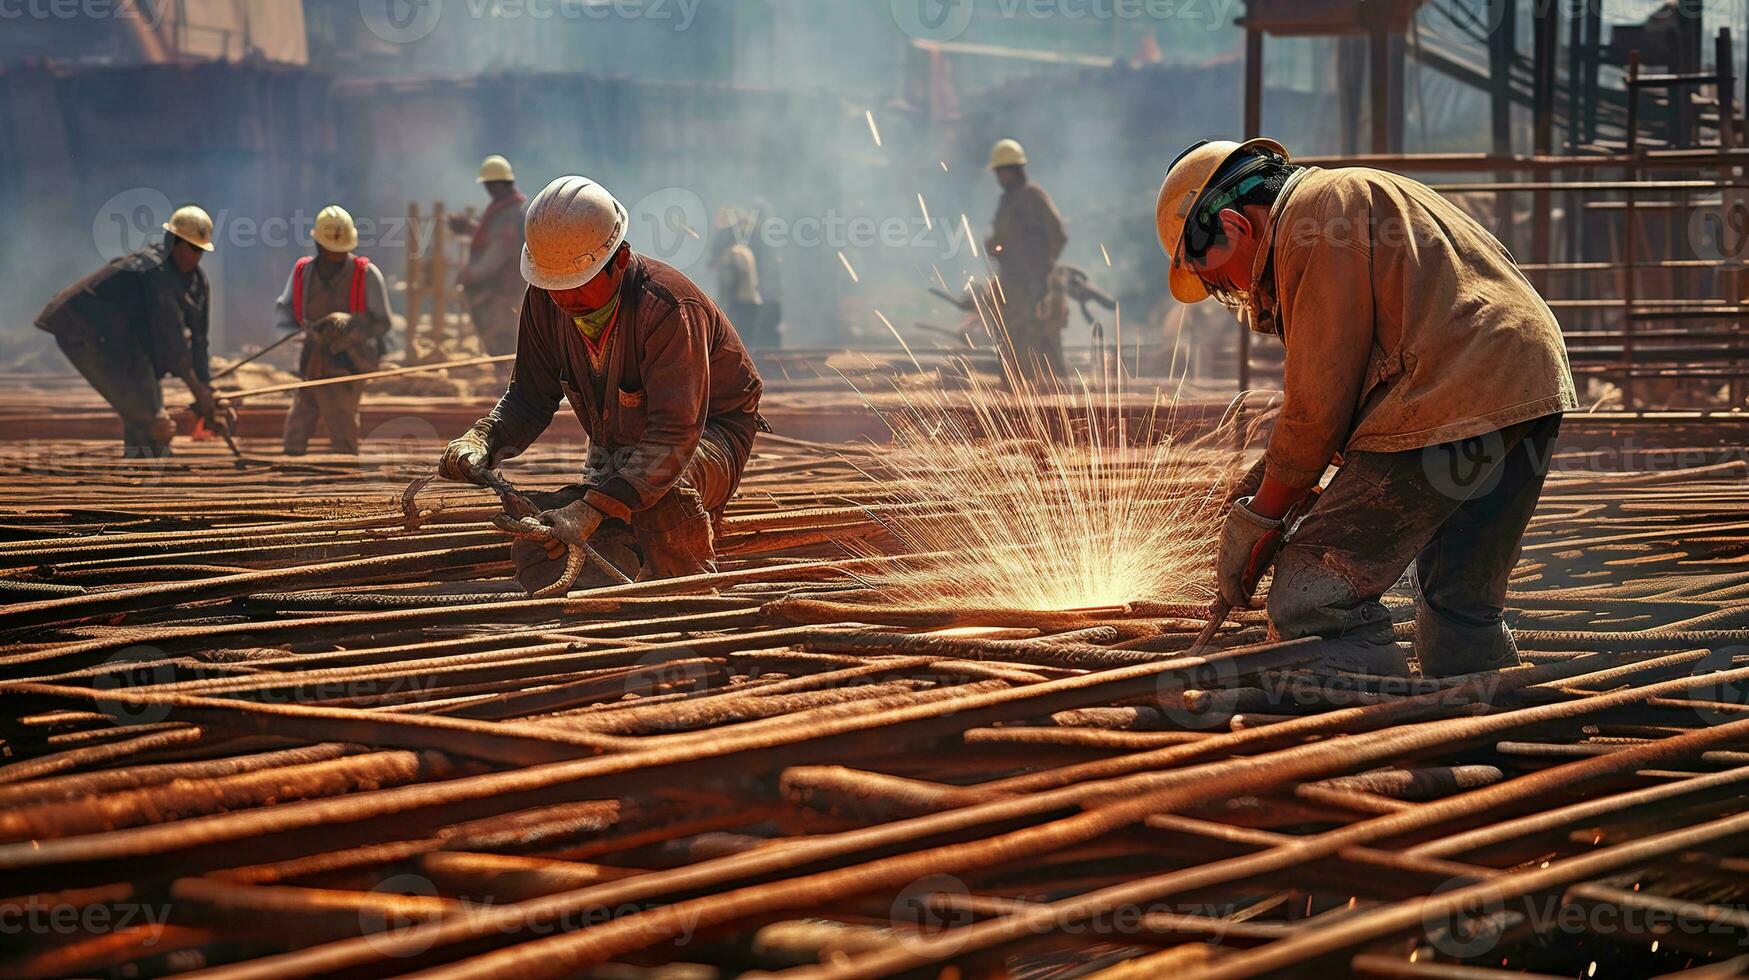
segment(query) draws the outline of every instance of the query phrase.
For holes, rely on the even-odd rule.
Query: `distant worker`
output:
[[[519,580],[532,594],[558,580],[566,547],[591,542],[606,554],[635,547],[637,570],[643,578],[683,576],[714,569],[714,527],[738,485],[758,429],[761,380],[728,318],[706,294],[675,268],[634,252],[626,242],[628,212],[604,187],[582,176],[564,176],[550,183],[529,205],[521,271],[531,286],[522,314],[512,381],[494,410],[446,448],[439,465],[441,476],[478,484],[486,471],[523,452],[548,426],[562,397],[570,403],[591,442],[581,484],[531,496],[550,531],[519,539],[512,548]]]
[[[1067,239],[1062,219],[1046,190],[1029,181],[1025,168],[1028,159],[1020,143],[1008,138],[993,145],[988,164],[1003,192],[993,220],[993,231],[984,244],[988,255],[995,261],[1000,280],[1001,320],[1014,349],[1016,367],[1024,377],[1037,378],[1066,374],[1061,338],[1068,321],[1068,303],[1052,276]]]
[[[318,214],[312,234],[316,254],[298,259],[275,308],[281,329],[305,331],[299,371],[305,380],[319,380],[376,371],[380,366],[391,323],[387,288],[382,272],[366,257],[352,254],[358,245],[358,233],[351,215],[338,205],[329,205]],[[319,421],[325,425],[333,453],[357,454],[359,446],[359,409],[364,381],[349,381],[296,390],[285,424],[282,448],[287,455],[304,455]]]
[[[770,241],[770,237],[762,232],[765,221],[773,217],[771,205],[764,198],[755,197],[747,218],[749,231],[745,242],[752,251],[759,280],[759,291],[761,299],[761,316],[757,331],[757,342],[749,341],[749,347],[777,349],[783,347],[783,268],[782,257]],[[742,328],[737,322],[737,330],[742,332]]]
[[[526,196],[518,189],[510,162],[503,156],[490,155],[482,162],[477,178],[491,199],[478,221],[458,220],[453,227],[458,233],[471,235],[468,261],[459,278],[483,354],[491,355],[514,354],[520,309],[527,286],[517,266],[522,247]]]
[[[62,291],[47,305],[36,320],[37,327],[52,334],[70,362],[122,418],[124,457],[149,458],[170,455],[176,424],[165,408],[160,379],[170,374],[183,380],[194,399],[194,411],[215,429],[221,426],[210,385],[209,343],[210,285],[199,265],[202,255],[213,250],[213,221],[203,209],[191,205],[178,209],[163,226],[164,239],[113,261]]]
[[[719,216],[717,229],[711,242],[712,252],[709,265],[718,272],[718,289],[716,295],[720,306],[749,350],[767,348],[764,330],[765,324],[759,263],[749,243],[751,224],[741,216],[731,211]]]
[[[1157,229],[1170,263],[1170,291],[1184,304],[1215,296],[1257,332],[1279,336],[1285,347],[1284,400],[1263,459],[1235,496],[1220,538],[1217,583],[1222,599],[1242,608],[1279,544],[1267,606],[1274,630],[1284,639],[1321,635],[1325,667],[1374,674],[1406,674],[1408,666],[1380,597],[1414,561],[1419,588],[1414,647],[1425,676],[1447,676],[1510,667],[1520,661],[1503,617],[1508,580],[1544,481],[1562,413],[1577,406],[1560,325],[1500,242],[1446,198],[1415,180],[1372,169],[1298,167],[1278,142],[1260,138],[1243,143],[1199,141],[1174,161],[1157,198]],[[1286,515],[1304,502],[1305,517],[1281,543]],[[1332,462],[1340,467],[1320,497],[1310,495]]]

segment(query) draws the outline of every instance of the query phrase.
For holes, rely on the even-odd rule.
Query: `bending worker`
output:
[[[626,242],[628,212],[605,188],[586,178],[570,175],[553,181],[529,203],[521,270],[529,285],[522,308],[512,380],[494,410],[446,448],[438,468],[445,478],[478,483],[486,471],[525,450],[548,426],[562,397],[570,403],[591,442],[581,484],[532,497],[550,533],[516,541],[513,549],[520,582],[533,593],[559,578],[565,547],[591,542],[605,557],[644,578],[692,575],[714,569],[714,525],[738,485],[758,428],[761,381],[732,324],[704,292],[673,267],[634,252]]]
[[[1339,470],[1280,548],[1266,607],[1279,637],[1325,636],[1323,659],[1330,668],[1378,674],[1408,673],[1381,596],[1414,561],[1419,587],[1415,649],[1424,675],[1445,676],[1513,666],[1519,658],[1503,616],[1508,577],[1541,490],[1562,413],[1577,406],[1559,323],[1500,242],[1453,204],[1421,183],[1376,169],[1295,167],[1281,144],[1262,138],[1244,143],[1200,141],[1175,160],[1157,198],[1157,223],[1175,298],[1190,304],[1214,295],[1257,332],[1277,335],[1285,345],[1284,400],[1265,454],[1233,502],[1221,533],[1217,582],[1222,598],[1242,608],[1283,532],[1283,516],[1307,499],[1339,452]]]
[[[300,361],[300,375],[306,380],[338,378],[379,369],[391,323],[386,283],[381,270],[365,257],[352,254],[358,245],[358,233],[351,215],[338,205],[329,205],[318,214],[312,234],[316,254],[299,258],[275,307],[280,328],[306,331]],[[326,426],[333,453],[357,454],[359,447],[359,407],[365,381],[348,381],[297,389],[285,422],[283,448],[286,455],[303,455],[319,421]]]
[[[168,374],[181,378],[193,396],[195,412],[215,429],[221,427],[210,386],[209,339],[210,285],[198,263],[213,247],[213,222],[203,209],[191,205],[178,209],[164,225],[163,240],[116,259],[62,291],[42,310],[35,325],[54,335],[58,346],[77,370],[122,418],[125,457],[134,458],[168,456],[177,425],[165,409],[160,379]]]

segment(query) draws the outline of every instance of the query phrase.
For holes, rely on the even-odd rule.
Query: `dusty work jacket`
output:
[[[459,278],[470,300],[478,303],[487,297],[503,296],[512,300],[523,292],[527,284],[522,278],[518,259],[524,242],[524,227],[527,197],[518,191],[488,204],[471,238],[468,261]]]
[[[1577,407],[1561,328],[1547,305],[1524,277],[1503,245],[1460,209],[1418,181],[1368,168],[1306,169],[1291,180],[1273,207],[1264,232],[1260,303],[1273,312],[1285,345],[1284,402],[1266,455],[1268,475],[1296,487],[1315,483],[1337,451],[1404,451],[1484,434],[1514,423]]]
[[[203,382],[210,380],[209,345],[210,289],[206,274],[198,266],[185,276],[169,257],[169,246],[160,242],[118,258],[63,290],[40,312],[35,325],[57,337],[85,335],[106,344],[135,343],[160,377],[170,375],[181,377],[191,372]]]
[[[1002,276],[1002,289],[1009,305],[1028,310],[1046,293],[1051,274],[1067,240],[1064,224],[1050,196],[1036,184],[1029,182],[1003,192],[992,223],[992,233],[985,243]]]
[[[530,286],[524,299],[512,380],[493,412],[479,424],[497,457],[524,451],[549,425],[561,398],[568,400],[591,440],[591,472],[605,475],[597,487],[637,512],[655,504],[680,478],[694,455],[707,420],[731,427],[751,441],[763,384],[736,331],[714,302],[681,272],[650,257],[635,255],[621,282],[619,314],[601,354],[604,366],[598,389],[582,333],[544,290]]]

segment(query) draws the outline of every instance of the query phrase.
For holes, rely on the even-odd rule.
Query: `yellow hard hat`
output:
[[[337,205],[328,205],[317,216],[312,234],[315,243],[330,252],[351,253],[358,246],[358,232],[352,216],[344,209]]]
[[[504,156],[494,154],[486,157],[480,166],[477,183],[505,181],[512,181],[516,179],[510,163]]]
[[[214,250],[213,237],[213,222],[208,213],[198,206],[186,205],[176,210],[168,221],[162,225],[163,229],[180,239],[204,251],[210,252]]]
[[[987,169],[992,170],[1004,166],[1026,165],[1028,162],[1024,149],[1018,141],[1011,139],[1003,139],[994,144],[990,152]]]
[[[1288,151],[1277,141],[1266,138],[1256,138],[1241,143],[1232,141],[1205,141],[1193,146],[1182,154],[1169,170],[1158,194],[1156,208],[1156,222],[1159,239],[1170,261],[1170,286],[1173,296],[1182,303],[1193,304],[1207,298],[1209,293],[1200,276],[1186,266],[1184,255],[1184,231],[1190,215],[1211,179],[1235,153],[1256,148],[1271,151],[1288,160]]]

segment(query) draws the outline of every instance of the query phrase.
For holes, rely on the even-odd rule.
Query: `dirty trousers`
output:
[[[728,500],[733,496],[750,455],[754,431],[751,412],[745,426],[714,418],[706,422],[694,456],[675,485],[651,507],[634,513],[629,525],[609,518],[589,541],[594,548],[621,570],[641,580],[675,577],[714,571],[716,529]],[[512,554],[519,581],[532,593],[557,579],[565,562],[548,558],[542,548],[519,539],[513,543]],[[587,486],[599,483],[611,473],[610,467],[592,467],[584,475],[584,485],[530,495],[531,501],[543,510],[561,507],[581,498]],[[576,582],[576,589],[612,584],[605,574],[590,564]],[[623,454],[611,451],[593,455],[611,461]]]
[[[57,344],[75,368],[119,415],[123,423],[124,448],[129,455],[158,455],[168,444],[173,427],[164,411],[162,388],[149,356],[139,345],[126,338],[106,338],[92,332],[72,335],[56,335]]]
[[[357,454],[359,447],[359,408],[364,382],[354,381],[297,390],[286,418],[282,448],[287,455],[301,455],[305,453],[319,421],[326,425],[332,453]]]
[[[1561,416],[1552,414],[1471,438],[1404,452],[1347,452],[1340,470],[1278,555],[1267,605],[1274,629],[1284,639],[1317,635],[1331,640],[1321,658],[1333,669],[1379,672],[1377,665],[1395,656],[1391,618],[1380,598],[1414,561],[1418,587],[1415,650],[1425,676],[1451,676],[1518,664],[1515,644],[1503,618],[1508,577],[1517,560],[1522,536],[1540,495]]]

